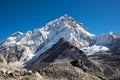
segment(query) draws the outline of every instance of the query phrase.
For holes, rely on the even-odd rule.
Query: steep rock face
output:
[[[92,44],[92,39],[94,35],[92,34],[83,27],[83,24],[79,23],[74,19],[71,17],[67,15],[65,15],[61,17],[60,18],[50,22],[46,24],[43,28],[39,29],[34,29],[33,31],[29,31],[23,34],[24,33],[18,32],[17,32],[13,34],[5,40],[0,43],[1,44],[0,46],[0,50],[4,49],[5,47],[14,46],[20,46],[25,48],[25,52],[28,52],[26,53],[22,53],[24,54],[28,56],[30,57],[26,57],[29,59],[24,59],[25,62],[25,60],[27,61],[35,55],[36,55],[40,56],[39,55],[44,52],[48,49],[52,47],[53,45],[59,41],[59,39],[63,37],[64,39],[68,41],[75,46],[79,48],[85,48]]]
[[[106,54],[106,52],[98,52],[98,54],[94,54],[89,56],[89,59],[92,60],[92,61],[97,63],[97,66],[98,64],[101,68],[103,74],[109,79],[113,79],[117,80],[118,79],[119,80],[120,76],[120,55],[115,55],[114,53],[112,54]],[[104,54],[101,54],[102,53]]]
[[[88,58],[84,53],[82,50],[80,50],[76,47],[72,45],[71,44],[71,43],[62,38],[60,40],[49,49],[42,54],[36,59],[33,61],[28,63],[25,68],[29,70],[33,70],[34,72],[36,71],[40,72],[44,76],[51,78],[51,76],[56,76],[52,78],[58,78],[56,79],[61,78],[59,79],[64,78],[68,80],[73,78],[74,79],[78,79],[78,80],[82,78],[82,77],[86,79],[88,78],[88,75],[90,79],[91,80],[94,78],[95,78],[96,80],[95,75],[97,78],[99,74],[100,79],[104,79],[104,78],[101,72],[102,72],[99,66],[98,66],[90,60]],[[81,75],[85,74],[87,75],[84,75],[84,77]],[[90,76],[91,74],[95,76]],[[93,74],[96,73],[97,73],[97,75]],[[79,69],[81,70],[79,73]],[[67,68],[62,68],[65,67]],[[69,76],[72,75],[74,76]],[[63,75],[64,73],[64,77]]]
[[[78,48],[71,45],[70,42],[65,41],[62,37],[58,42],[45,52],[46,53],[40,54],[42,55],[38,58],[42,60],[41,62],[49,62],[47,63],[52,62],[53,62],[57,59],[65,59],[72,60],[79,59],[83,59],[87,57],[84,53],[83,55],[83,51],[78,49]]]
[[[30,49],[34,49],[35,53],[39,53],[39,54],[44,52],[51,47],[53,46],[51,45],[53,45],[59,41],[59,39],[63,37],[65,39],[71,43],[75,46],[81,48],[87,47],[89,46],[89,42],[92,36],[93,38],[93,35],[86,30],[83,26],[83,25],[79,23],[69,16],[67,15],[65,15],[61,17],[60,18],[48,23],[47,25],[46,23],[46,26],[40,29],[36,29],[33,31],[33,35],[30,38],[27,44],[32,48]],[[33,44],[28,44],[31,43]]]
[[[83,51],[78,49],[78,48],[72,45],[71,44],[71,43],[67,41],[62,38],[60,40],[49,49],[42,54],[37,58],[35,57],[36,59],[33,61],[32,59],[31,62],[28,63],[26,67],[28,69],[35,71],[39,70],[51,64],[59,61],[63,62],[66,61],[70,63],[73,61],[73,62],[77,60],[80,61],[77,63],[81,65],[76,66],[76,67],[84,69],[86,71],[91,71],[97,73],[101,72],[101,71],[100,67],[95,65],[92,61],[90,61]],[[71,65],[75,66],[72,64],[71,64]]]
[[[0,51],[0,62],[6,63],[18,61],[20,60],[23,54],[24,50],[24,48],[21,48],[17,46],[12,46],[14,47],[10,46],[9,47],[4,49]]]
[[[104,34],[96,36],[95,35],[93,41],[92,39],[93,45],[89,46],[86,51],[85,51],[87,55],[90,55],[98,53],[103,54],[115,54],[115,55],[120,53],[120,35],[114,32],[110,32],[109,34]]]
[[[118,34],[114,32],[110,32],[109,34],[105,34],[97,36],[96,39],[97,39],[95,43],[97,45],[102,45],[109,46],[120,45],[120,35],[118,35]]]
[[[22,57],[24,57],[24,59],[20,60],[24,62],[23,63],[30,60],[33,56],[38,56],[42,53],[43,53],[50,48],[56,43],[58,42],[60,38],[63,38],[68,41],[73,45],[82,50],[87,54],[90,55],[100,51],[116,51],[116,48],[118,52],[116,52],[116,54],[120,54],[119,53],[120,36],[117,34],[113,32],[107,35],[104,35],[96,36],[92,34],[84,27],[82,23],[77,22],[75,19],[67,15],[65,15],[61,17],[48,23],[42,28],[38,29],[34,29],[33,31],[29,31],[25,33],[18,32],[14,33],[9,37],[0,43],[0,51],[6,48],[17,46],[23,47],[25,51],[22,54],[26,55]],[[14,49],[13,51],[15,51]]]
[[[27,63],[31,65],[29,66],[37,64],[36,66],[40,64],[38,63],[42,64],[40,63],[52,63],[58,60],[64,60],[64,59],[70,62],[70,61],[74,60],[78,60],[79,59],[83,60],[88,57],[83,53],[84,52],[78,49],[78,48],[73,46],[73,45],[70,44],[70,42],[66,41],[62,38],[60,40],[49,49],[36,58],[36,55],[35,58],[37,59],[34,60],[29,60],[31,61]],[[34,59],[34,57],[32,58]]]

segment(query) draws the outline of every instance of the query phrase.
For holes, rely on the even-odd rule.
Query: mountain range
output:
[[[28,31],[24,33],[18,31],[14,33],[7,38],[0,42],[0,64],[1,70],[0,74],[1,74],[0,78],[4,80],[7,77],[2,75],[2,74],[6,74],[8,78],[8,79],[12,80],[18,78],[16,77],[22,78],[19,80],[24,80],[26,77],[26,79],[30,77],[34,80],[47,80],[45,79],[52,80],[94,80],[119,80],[120,78],[120,35],[114,32],[111,32],[107,34],[95,35],[86,29],[83,24],[77,21],[69,15],[65,14],[65,15],[59,18],[48,23],[43,27],[38,29],[34,29],[33,31]],[[16,75],[16,73],[20,73],[21,74],[20,75]],[[25,73],[23,76],[21,73]],[[10,72],[9,74],[6,72]]]

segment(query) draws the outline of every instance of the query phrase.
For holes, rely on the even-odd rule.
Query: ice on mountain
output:
[[[92,46],[88,48],[87,47],[87,51],[85,51],[87,55],[91,55],[97,53],[95,52],[104,51],[109,51],[109,48],[108,48],[104,46],[100,46],[94,45]]]
[[[79,49],[83,49],[86,48],[86,50],[89,55],[101,50],[106,51],[110,49],[106,47],[106,44],[111,44],[111,42],[115,43],[115,44],[119,42],[114,41],[116,42],[112,41],[116,38],[120,38],[118,35],[112,32],[109,34],[107,34],[96,36],[95,35],[90,33],[84,26],[83,23],[80,23],[78,22],[73,18],[68,15],[65,14],[65,15],[48,23],[43,27],[39,29],[34,29],[33,31],[29,31],[25,33],[24,34],[20,32],[15,32],[17,33],[11,34],[13,35],[9,37],[2,43],[2,46],[17,45],[24,47],[26,51],[26,56],[28,56],[28,60],[36,57],[37,58],[40,54],[44,53],[47,49],[51,48],[53,45],[59,41],[59,39],[63,38],[68,41],[73,45],[79,48]]]

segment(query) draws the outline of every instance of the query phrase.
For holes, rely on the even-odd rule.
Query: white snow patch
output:
[[[109,48],[108,48],[104,46],[100,46],[94,45],[90,47],[87,49],[88,50],[84,52],[88,55],[91,55],[97,52],[102,51],[109,51]]]
[[[34,42],[35,41],[31,40],[27,42],[27,46],[28,44],[29,46],[34,44]]]

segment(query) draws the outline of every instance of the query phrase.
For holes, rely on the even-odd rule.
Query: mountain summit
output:
[[[86,48],[91,44],[90,41],[93,36],[94,38],[94,35],[87,31],[83,25],[84,24],[79,23],[73,18],[69,16],[66,13],[65,15],[59,18],[48,23],[43,27],[39,29],[34,29],[33,31],[29,31],[25,33],[21,34],[23,33],[18,32],[17,32],[13,34],[5,40],[4,41],[0,43],[1,45],[0,44],[1,49],[2,49],[12,46],[19,46],[25,49],[24,53],[27,58],[25,59],[28,60],[32,58],[32,56],[36,56],[37,54],[37,56],[44,52],[51,47],[52,47],[52,45],[59,41],[60,38],[63,38],[71,43],[75,46],[79,48],[83,48],[87,47]],[[19,33],[19,36],[15,36],[15,34],[18,34]]]
[[[0,45],[0,51],[2,51],[10,47],[12,47],[16,46],[22,49],[24,49],[23,53],[22,53],[24,57],[22,57],[19,59],[23,62],[26,61],[24,62],[28,61],[33,58],[33,56],[37,58],[40,54],[44,53],[47,49],[51,48],[53,45],[59,41],[59,39],[63,38],[67,41],[68,41],[73,45],[77,47],[85,52],[90,55],[91,54],[93,54],[101,50],[109,51],[108,47],[110,46],[107,46],[111,44],[115,45],[113,44],[119,45],[115,43],[120,43],[120,37],[115,34],[110,33],[110,35],[104,35],[96,36],[88,31],[87,30],[83,25],[84,24],[80,23],[70,16],[66,14],[65,15],[48,23],[43,27],[39,29],[34,29],[33,31],[29,31],[25,33],[17,32],[13,34],[9,37],[1,42]],[[114,39],[114,35],[118,37],[116,37]],[[92,49],[94,48],[95,50]]]
[[[25,69],[25,67],[34,71],[36,71],[41,70],[38,72],[42,72],[45,71],[45,76],[49,76],[50,78],[51,71],[51,67],[52,69],[56,67],[56,71],[61,72],[61,73],[57,74],[52,73],[52,75],[57,75],[55,76],[64,75],[62,73],[70,72],[69,71],[69,69],[74,69],[71,71],[73,71],[78,74],[83,74],[87,75],[92,78],[89,80],[93,80],[93,77],[97,80],[101,80],[97,78],[101,78],[103,80],[104,76],[112,80],[111,76],[116,78],[120,77],[119,73],[120,69],[119,67],[120,65],[119,61],[120,49],[120,35],[114,32],[110,32],[109,34],[105,34],[99,35],[97,36],[91,33],[84,27],[83,23],[80,23],[70,16],[66,14],[65,15],[48,23],[43,27],[38,29],[35,29],[31,31],[27,31],[26,33],[22,33],[18,31],[14,33],[0,43],[0,68],[1,66],[8,69]],[[61,65],[65,64],[69,68],[68,69],[61,70],[60,66],[57,66],[61,64]],[[67,78],[72,79],[72,78],[69,78],[70,74],[68,74]],[[65,61],[65,63],[61,63],[61,61]],[[70,73],[75,76],[77,76],[71,72]],[[92,74],[96,74],[91,77],[91,73]],[[48,70],[48,68],[50,72],[46,73]],[[35,66],[30,66],[32,65],[37,65]],[[45,68],[46,69],[41,69],[41,68]],[[81,77],[81,76],[82,75],[78,76]],[[86,78],[86,77],[87,76],[83,77]],[[76,69],[77,66],[77,71]],[[81,70],[80,72],[78,71]],[[86,72],[88,71],[89,73]]]

